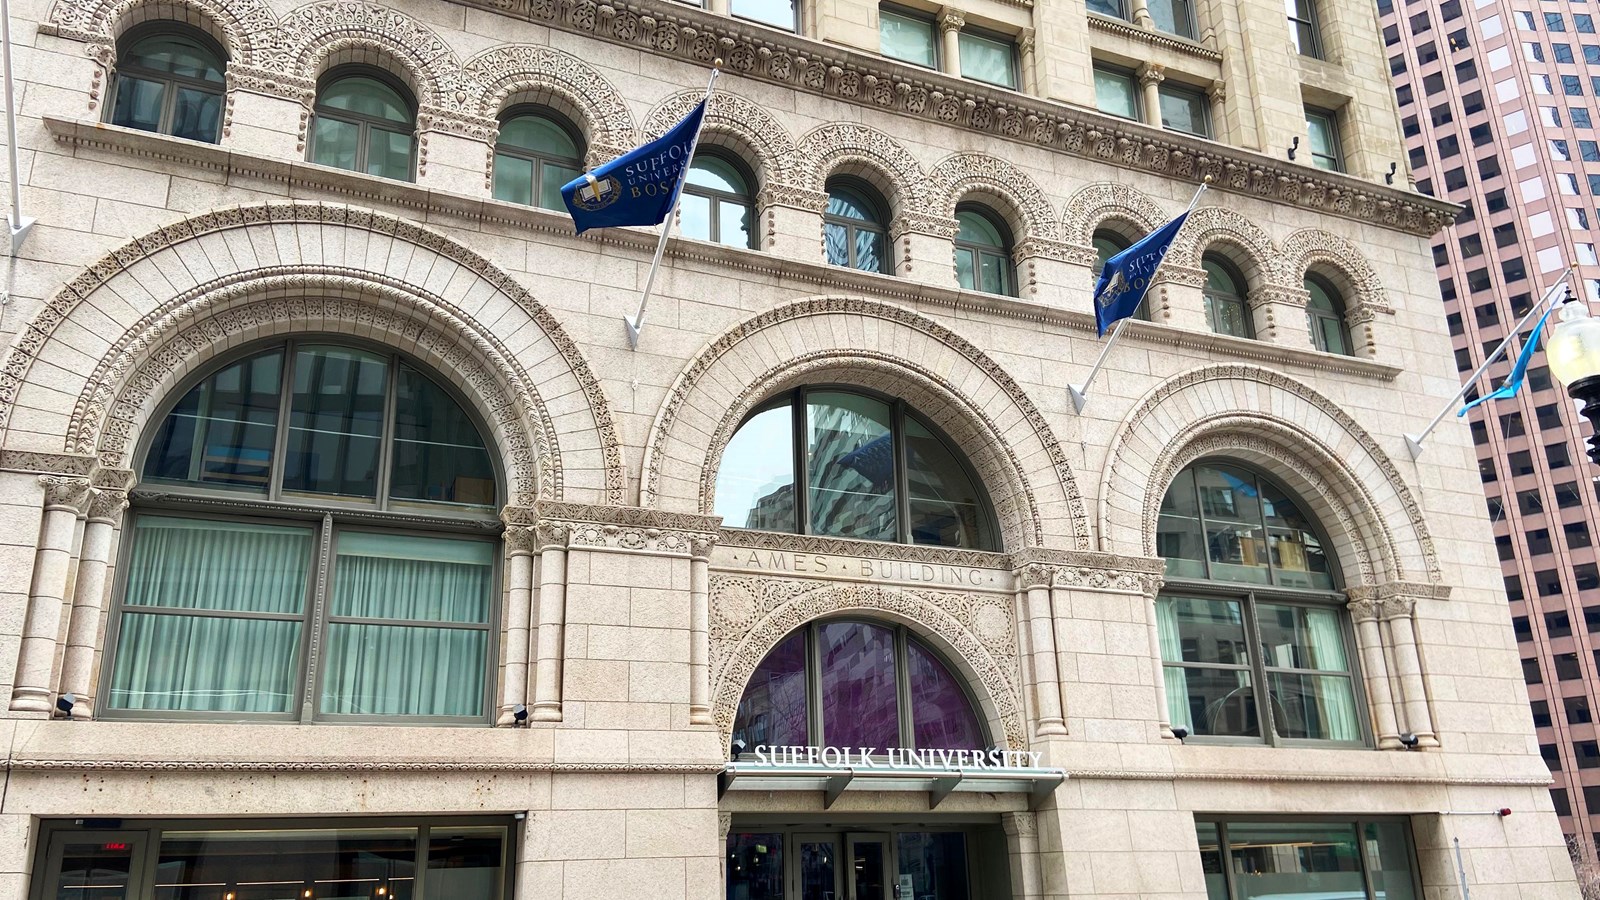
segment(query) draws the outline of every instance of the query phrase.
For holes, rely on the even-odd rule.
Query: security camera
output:
[[[526,706],[522,704],[517,704],[513,709],[513,727],[524,727],[527,725],[528,713]]]
[[[1408,732],[1398,735],[1398,741],[1409,750],[1415,750],[1419,744],[1419,738],[1415,733]]]
[[[1189,728],[1181,725],[1176,725],[1171,728],[1172,735],[1182,743],[1183,743],[1190,734]]]
[[[70,692],[58,696],[56,703],[56,709],[65,716],[69,720],[73,718],[73,710],[75,703],[75,695]]]
[[[741,738],[735,738],[731,744],[731,753],[733,761],[738,761],[742,753],[747,747],[746,742]]]

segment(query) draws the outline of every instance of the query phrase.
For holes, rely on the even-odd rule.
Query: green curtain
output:
[[[1181,667],[1166,665],[1163,670],[1170,725],[1186,727],[1194,734],[1194,728],[1189,707],[1185,670]],[[1174,662],[1181,660],[1181,639],[1174,601],[1159,598],[1156,605],[1159,644],[1163,661]]]
[[[283,712],[292,708],[312,543],[311,529],[141,515],[135,522],[119,639],[115,653],[109,698],[112,708],[133,709],[240,712]]]
[[[1330,740],[1351,741],[1361,740],[1361,736],[1351,677],[1346,676],[1318,676],[1313,679],[1317,682],[1317,707],[1324,725],[1325,737]],[[1338,611],[1333,609],[1313,609],[1305,609],[1307,631],[1315,667],[1320,670],[1350,673]]]
[[[323,668],[321,712],[337,714],[420,716],[477,716],[483,711],[489,633],[486,627],[465,628],[461,625],[488,626],[494,549],[493,543],[347,532],[339,537]],[[341,618],[382,619],[398,624],[337,621]]]

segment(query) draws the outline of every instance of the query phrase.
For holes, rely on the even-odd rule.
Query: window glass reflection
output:
[[[830,746],[892,748],[900,746],[898,684],[894,647],[894,632],[883,627],[851,622],[832,622],[818,628],[821,695],[820,705],[823,722],[823,743]]]
[[[948,546],[980,546],[979,530],[984,513],[976,486],[968,475],[965,467],[947,445],[916,420],[907,417],[905,428],[910,537],[913,543]]]
[[[339,495],[369,498],[375,496],[387,390],[388,364],[382,356],[348,348],[306,346],[295,353],[283,487],[285,491]]]
[[[735,16],[749,19],[789,31],[797,30],[797,16],[795,3],[791,0],[732,0],[730,12]]]
[[[1299,501],[1271,482],[1241,468],[1201,464],[1177,476],[1163,499],[1156,541],[1169,575],[1227,581],[1327,590],[1333,589],[1332,564]],[[1206,553],[1199,552],[1202,532]]]
[[[794,435],[792,406],[786,403],[757,413],[741,426],[723,454],[716,484],[715,514],[722,517],[725,526],[778,531],[794,531],[796,527],[796,505],[793,449]]]
[[[749,751],[761,746],[803,746],[809,744],[809,735],[806,672],[807,668],[806,632],[802,629],[784,639],[760,664],[747,686],[739,704],[733,734],[733,739],[742,739]]]
[[[181,481],[264,492],[268,487],[277,432],[279,399],[282,388],[282,351],[273,350],[224,367],[185,394],[158,429],[144,467],[145,481]]]
[[[910,640],[907,644],[908,680],[911,686],[915,746],[919,748],[964,749],[982,746],[982,732],[971,704],[961,685],[947,668],[916,642]]]
[[[477,428],[464,409],[439,386],[411,366],[400,365],[396,392],[392,471],[390,477],[390,497],[403,500],[491,506],[495,498],[495,482],[491,460]]]
[[[1328,823],[1277,822],[1273,823],[1230,823],[1227,828],[1232,866],[1231,875],[1238,898],[1297,895],[1362,897],[1366,895],[1354,824]]]
[[[810,534],[892,541],[897,538],[896,450],[890,424],[890,412],[887,403],[858,394],[822,391],[807,393],[807,435],[806,448]]]
[[[911,891],[907,894],[896,892],[910,900],[968,900],[968,880],[965,835],[959,832],[900,832],[895,835],[899,877],[898,884],[903,887],[909,881]]]
[[[732,832],[727,837],[726,865],[727,895],[730,900],[785,900],[784,883],[783,844],[785,836],[781,833],[760,833]]]

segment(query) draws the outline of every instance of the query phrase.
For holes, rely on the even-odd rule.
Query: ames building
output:
[[[1441,431],[1415,463],[1403,444],[1458,388],[1429,246],[1456,208],[1410,191],[1374,8],[1358,1],[972,0],[963,5],[773,0],[473,0],[17,0],[21,213],[36,220],[9,264],[0,312],[0,747],[0,900],[264,900],[282,898],[876,900],[1370,898],[1575,896],[1539,755],[1468,435]],[[648,228],[574,233],[556,192],[578,173],[668,129],[693,106],[714,59],[726,61],[638,350],[625,338],[656,240]],[[1068,397],[1100,353],[1089,290],[1099,261],[1179,213],[1205,178],[1214,180],[1079,413]]]

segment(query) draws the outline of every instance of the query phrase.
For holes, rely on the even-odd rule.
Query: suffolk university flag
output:
[[[1098,332],[1102,336],[1113,323],[1133,315],[1143,299],[1166,252],[1189,214],[1185,212],[1106,261],[1094,291],[1094,298]]]
[[[560,191],[579,234],[591,228],[636,225],[653,225],[663,222],[672,210],[687,171],[706,108],[704,99],[679,123],[661,137],[567,183]]]

